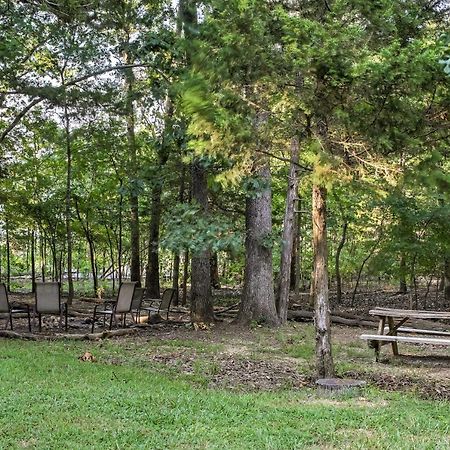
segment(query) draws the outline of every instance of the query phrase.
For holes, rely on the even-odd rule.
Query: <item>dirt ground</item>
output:
[[[314,329],[311,323],[290,322],[287,326],[274,330],[256,326],[248,331],[229,324],[233,317],[227,317],[213,326],[203,330],[195,330],[189,322],[189,316],[186,310],[181,309],[171,314],[169,322],[153,317],[151,323],[140,326],[134,335],[117,338],[126,346],[149,349],[139,356],[147,363],[188,375],[199,373],[207,377],[209,387],[244,391],[253,390],[299,389],[315,384],[314,355]],[[376,364],[373,352],[359,336],[365,333],[373,333],[374,329],[333,325],[332,334],[334,358],[338,377],[361,379],[384,390],[413,392],[423,398],[450,400],[450,352],[448,347],[410,344],[399,345],[401,356],[393,357],[387,344],[382,350],[382,360]],[[75,300],[69,320],[69,333],[90,333],[91,316],[94,305],[93,300]],[[363,315],[367,313],[367,308],[375,306],[400,306],[401,299],[385,296],[389,302],[367,300],[367,304],[353,309],[341,305],[340,309]],[[59,332],[57,316],[44,316],[42,335],[50,336]],[[26,318],[14,319],[15,331],[26,334]],[[9,300],[32,304],[33,300],[31,295],[12,295]],[[110,363],[116,364],[122,361],[112,358]],[[5,319],[0,319],[0,328],[4,327]]]

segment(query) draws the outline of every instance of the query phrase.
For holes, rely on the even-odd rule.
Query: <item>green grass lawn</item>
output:
[[[163,369],[146,357],[147,348],[116,341],[101,343],[55,342],[24,342],[0,340],[0,448],[79,449],[143,448],[148,449],[252,449],[345,448],[450,449],[450,407],[448,402],[424,401],[407,394],[391,394],[369,389],[362,397],[322,398],[312,389],[243,393],[209,389],[198,380],[209,375],[198,373],[197,378],[178,374],[173,370]],[[77,359],[87,348],[98,356],[95,363],[82,362]]]

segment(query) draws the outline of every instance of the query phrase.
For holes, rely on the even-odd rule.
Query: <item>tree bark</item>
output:
[[[270,181],[271,183],[270,169],[268,161],[257,161],[262,165],[255,168],[255,173],[265,185],[257,195],[248,196],[246,202],[246,235],[245,246],[246,256],[244,276],[244,285],[242,297],[236,323],[247,326],[253,321],[271,326],[277,326],[279,322],[276,310],[274,292],[272,258],[272,243],[270,242],[272,229],[272,210]]]
[[[9,221],[7,216],[5,220],[6,242],[6,257],[7,261],[6,272],[6,277],[7,287],[8,291],[11,291],[11,285],[10,287],[11,279],[11,269],[10,248],[10,240],[9,225]]]
[[[340,257],[341,253],[346,241],[348,222],[344,222],[342,228],[342,232],[341,239],[337,248],[335,258],[336,283],[337,292],[336,295],[336,300],[337,304],[340,304],[342,300],[342,279],[340,271]]]
[[[444,298],[446,302],[447,306],[450,306],[450,257],[446,257],[444,261]]]
[[[406,261],[405,254],[402,252],[400,256],[399,280],[400,282],[399,289],[399,293],[403,294],[407,294],[407,290],[406,271],[407,271],[406,266]]]
[[[161,203],[162,186],[158,181],[152,189],[151,210],[151,216],[149,230],[148,261],[146,275],[146,283],[147,295],[151,298],[160,298],[160,283],[159,260],[159,234],[161,215],[162,210]]]
[[[214,252],[213,254],[212,252],[210,259],[211,281],[211,287],[215,289],[220,289],[219,271],[218,264],[218,256],[216,252]]]
[[[204,249],[196,252],[192,255],[191,270],[191,319],[193,323],[199,322],[210,323],[214,322],[214,316],[211,292],[211,288],[210,249]],[[201,213],[205,215],[208,213],[207,178],[206,171],[199,160],[193,161],[192,172],[192,191],[193,199],[201,208]]]
[[[189,252],[187,249],[184,253],[183,264],[183,271],[182,292],[182,296],[181,303],[184,307],[187,303],[187,282],[189,274]]]
[[[331,327],[328,280],[328,251],[327,247],[326,212],[326,197],[327,193],[326,188],[313,185],[312,211],[313,233],[313,253],[314,257],[313,266],[313,278],[312,282],[315,313],[316,353],[316,363],[317,373],[320,378],[329,378],[334,376],[334,365],[332,356],[331,337]]]
[[[284,220],[283,224],[282,245],[280,271],[280,282],[278,291],[277,306],[277,312],[281,324],[287,323],[287,314],[289,302],[289,296],[291,276],[291,271],[292,255],[294,236],[295,212],[295,205],[298,187],[298,172],[299,150],[299,143],[297,138],[293,138],[291,142],[291,159],[288,182]]]
[[[35,232],[33,229],[31,232],[31,269],[32,289],[32,293],[36,292],[35,291],[36,279],[36,271],[35,250]]]
[[[172,287],[175,291],[174,297],[172,302],[173,306],[178,306],[179,304],[179,282],[180,260],[180,256],[179,252],[174,252],[173,257],[173,261],[172,282]]]

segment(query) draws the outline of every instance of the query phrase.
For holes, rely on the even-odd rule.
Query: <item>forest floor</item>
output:
[[[140,326],[134,335],[117,338],[124,351],[101,356],[106,364],[126,364],[128,360],[150,365],[160,371],[187,377],[204,386],[235,391],[270,391],[282,389],[302,389],[314,386],[315,375],[314,358],[314,329],[311,323],[290,322],[284,327],[274,330],[255,325],[247,331],[232,325],[232,314],[205,330],[194,330],[189,322],[189,314],[181,307],[177,312],[172,313],[168,322],[154,318],[153,323]],[[358,337],[362,334],[375,332],[374,328],[333,325],[332,332],[333,353],[338,377],[366,380],[372,386],[389,391],[404,391],[413,393],[424,399],[441,399],[450,400],[450,350],[446,347],[411,344],[399,344],[401,356],[393,357],[389,346],[382,347],[382,359],[378,364],[374,360],[374,352]],[[350,307],[350,296],[344,297],[343,303],[335,311],[350,312],[356,316],[367,317],[368,309],[377,306],[386,306],[408,308],[410,300],[408,296],[397,295],[391,291],[359,294],[357,308]],[[77,314],[69,318],[69,333],[90,333],[90,315],[93,308],[93,300],[78,298],[70,309]],[[44,316],[42,335],[49,336],[58,332],[58,318]],[[224,290],[219,292],[220,303],[225,306],[236,301],[237,291]],[[85,343],[85,349],[95,355],[104,345],[102,341]],[[10,299],[31,304],[33,300],[31,295],[12,295]],[[428,298],[429,308],[443,309],[442,300],[437,296],[433,302]],[[24,318],[14,321],[17,332],[26,331]],[[299,304],[297,308],[307,308],[305,304]],[[445,328],[449,328],[449,323],[440,325]]]

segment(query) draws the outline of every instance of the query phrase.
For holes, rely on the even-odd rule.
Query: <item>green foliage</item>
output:
[[[210,248],[213,252],[221,251],[225,251],[229,252],[233,255],[239,252],[242,245],[242,238],[239,233],[235,232],[232,224],[228,222],[221,216],[218,221],[215,217],[202,214],[199,207],[193,204],[178,204],[171,209],[170,215],[167,219],[165,235],[161,243],[164,248],[176,251],[187,249],[193,252],[200,252]]]

